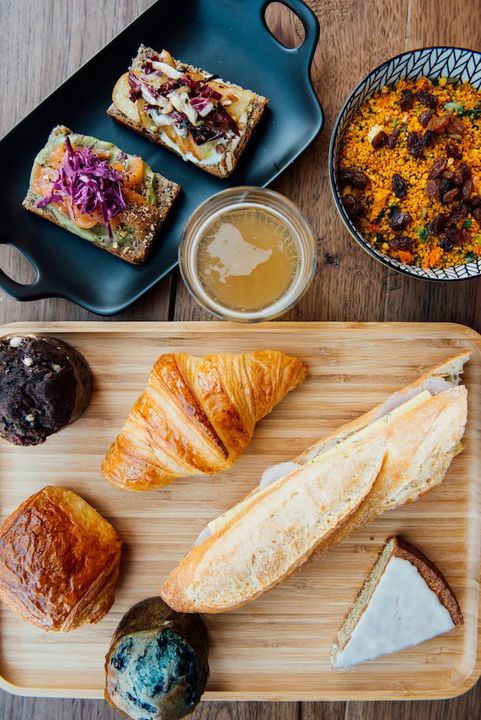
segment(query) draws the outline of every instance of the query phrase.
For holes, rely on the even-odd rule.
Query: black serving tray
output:
[[[0,141],[0,166],[11,169],[8,185],[3,186],[0,203],[0,242],[17,246],[33,265],[38,275],[31,285],[18,284],[0,270],[0,286],[19,301],[57,296],[66,298],[96,313],[107,315],[118,313],[150,289],[176,265],[179,241],[187,219],[197,205],[212,194],[232,185],[265,186],[274,180],[315,138],[322,128],[323,114],[310,79],[310,67],[319,32],[317,18],[301,0],[281,0],[301,18],[305,33],[304,43],[296,49],[287,49],[274,38],[266,26],[264,14],[270,0],[159,0],[47,98]],[[56,124],[63,124],[75,131],[111,141],[127,152],[140,155],[157,171],[180,184],[182,189],[147,262],[140,266],[132,266],[83,240],[24,210],[21,203],[27,191],[33,159],[45,142],[50,131]],[[141,42],[160,50],[165,46],[174,56],[269,97],[270,104],[234,173],[226,180],[213,177],[165,149],[117,124],[106,115],[114,82],[125,71]]]

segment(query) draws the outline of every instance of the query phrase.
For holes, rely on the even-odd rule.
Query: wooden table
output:
[[[481,332],[481,282],[476,280],[453,284],[428,284],[396,274],[375,262],[355,245],[338,218],[328,187],[327,154],[329,135],[336,115],[346,95],[367,72],[388,57],[408,49],[429,45],[444,44],[481,49],[479,26],[479,0],[317,0],[307,0],[321,22],[321,36],[312,71],[314,83],[326,114],[326,126],[318,142],[275,183],[275,188],[295,201],[308,217],[318,237],[319,260],[317,278],[303,301],[284,318],[291,320],[410,321],[451,321],[464,323]],[[2,62],[0,66],[0,134],[4,134],[42,99],[150,4],[148,0],[0,0],[0,26],[2,30]],[[375,703],[203,703],[193,717],[197,720],[354,720],[415,720],[451,720],[478,717],[481,703],[481,682],[467,694],[452,701]],[[0,718],[11,720],[112,720],[118,716],[101,701],[53,700],[14,697],[0,691]],[[114,319],[121,320],[192,320],[211,319],[190,298],[176,271],[143,299]],[[55,299],[21,304],[0,292],[0,323],[22,320],[88,320],[96,317],[64,300]],[[287,43],[299,38],[299,26],[284,9],[271,6],[268,12],[271,25]],[[30,267],[16,252],[0,245],[0,264],[13,278],[24,282],[32,280]],[[88,103],[88,87],[84,98],[78,101]]]

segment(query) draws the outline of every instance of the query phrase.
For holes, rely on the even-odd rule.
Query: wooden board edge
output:
[[[335,327],[345,330],[356,330],[367,329],[375,331],[384,328],[396,328],[416,331],[424,335],[424,329],[435,328],[448,334],[452,337],[472,341],[481,349],[481,336],[476,330],[460,323],[448,322],[354,322],[342,321],[338,322],[322,321],[299,322],[293,321],[286,322],[276,321],[252,324],[221,321],[63,321],[35,321],[29,322],[17,321],[3,324],[0,328],[0,333],[9,332],[16,328],[26,332],[29,328],[36,331],[59,331],[103,333],[126,331],[145,332],[151,332],[154,326],[161,331],[167,330],[176,332],[183,332],[208,331],[212,333],[220,333],[236,331],[240,334],[247,332],[263,332],[267,330],[284,332],[291,329],[320,330]]]

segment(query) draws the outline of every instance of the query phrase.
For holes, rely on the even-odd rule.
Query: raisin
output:
[[[401,235],[403,236],[398,236],[393,239],[389,241],[389,245],[390,249],[394,250],[413,251],[414,245],[413,239],[408,236]]]
[[[407,111],[411,110],[414,104],[414,98],[412,93],[409,89],[405,89],[401,91],[400,107],[402,111]]]
[[[454,173],[452,170],[445,168],[447,169],[443,170],[440,174],[441,179],[449,180],[454,186]]]
[[[400,198],[404,198],[407,194],[407,184],[403,177],[396,172],[392,177],[392,189],[396,197]]]
[[[412,223],[412,216],[406,212],[398,211],[393,213],[389,221],[389,225],[391,229],[395,231],[399,231],[404,229]]]
[[[420,102],[427,107],[432,109],[438,106],[438,99],[431,93],[426,90],[421,90],[416,93],[416,99]]]
[[[446,228],[446,235],[447,239],[451,241],[457,245],[462,245],[470,240],[470,233],[466,229],[462,228],[458,228],[454,226]]]
[[[400,127],[396,126],[389,135],[387,144],[390,149],[394,149],[396,147],[400,134]]]
[[[463,201],[464,200],[468,200],[472,193],[474,188],[473,182],[471,179],[467,179],[463,185],[461,192]]]
[[[459,188],[454,188],[448,191],[441,196],[441,202],[444,204],[448,204],[459,198],[460,192]]]
[[[462,152],[460,148],[456,144],[452,142],[448,142],[446,146],[446,152],[448,157],[452,157],[454,159],[461,159],[462,157]]]
[[[338,177],[339,186],[344,187],[349,185],[357,189],[362,190],[366,189],[369,183],[369,179],[365,173],[361,170],[356,168],[348,168],[340,170]]]
[[[446,237],[440,241],[440,246],[444,251],[448,252],[452,250],[454,248],[455,244],[453,241]]]
[[[408,151],[412,157],[416,159],[420,158],[423,154],[424,145],[422,137],[420,133],[414,132],[408,133],[407,142],[407,147]]]
[[[460,202],[451,212],[449,216],[449,221],[456,223],[460,220],[464,220],[467,216],[469,212],[469,208],[465,202]]]
[[[428,197],[438,197],[440,193],[441,185],[441,180],[438,178],[428,180],[425,187],[425,191]]]
[[[429,171],[428,176],[429,179],[433,179],[438,177],[447,166],[447,157],[438,157],[433,163]]]
[[[442,116],[433,116],[426,127],[425,129],[438,135],[444,132],[444,131],[448,126],[450,122],[450,118],[449,114],[446,114]]]
[[[439,196],[441,197],[446,193],[455,187],[454,184],[450,178],[449,178],[442,177],[437,179],[440,180]]]
[[[371,144],[374,149],[379,149],[385,146],[388,142],[388,134],[384,131],[379,131],[372,139]]]
[[[469,206],[472,212],[473,209],[480,208],[481,210],[481,197],[478,195],[474,195],[470,198],[469,202]]]
[[[447,216],[443,213],[439,213],[428,223],[427,228],[432,235],[438,236],[443,233],[446,227],[448,220]]]
[[[422,137],[423,137],[423,144],[425,148],[427,148],[432,147],[435,143],[436,139],[436,135],[432,132],[430,131],[426,131]]]
[[[477,221],[481,223],[481,197],[478,195],[472,195],[468,202],[469,208],[472,215]]]
[[[432,110],[424,110],[419,116],[419,121],[421,125],[425,128],[427,126],[433,115],[433,114]]]
[[[466,163],[462,163],[456,170],[453,177],[454,184],[458,187],[462,187],[467,180],[471,179],[471,174],[472,176],[471,170]]]
[[[460,140],[464,134],[465,130],[465,127],[463,123],[459,118],[455,117],[453,113],[449,113],[449,119],[447,131],[450,136]]]
[[[363,213],[364,209],[363,205],[359,198],[351,194],[348,194],[343,197],[343,201],[344,207],[348,215],[351,219],[355,219],[360,217]]]

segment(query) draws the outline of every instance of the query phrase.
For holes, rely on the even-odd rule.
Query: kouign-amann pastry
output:
[[[0,338],[0,436],[16,445],[36,445],[44,442],[47,437],[77,419],[84,411],[90,402],[92,387],[92,376],[88,364],[81,354],[70,345],[55,338],[30,334],[26,335],[11,335]]]
[[[98,622],[108,611],[114,602],[114,592],[119,572],[122,540],[110,523],[77,494],[64,488],[47,486],[23,502],[0,526],[0,599],[22,619],[46,631],[69,631],[85,624]]]

